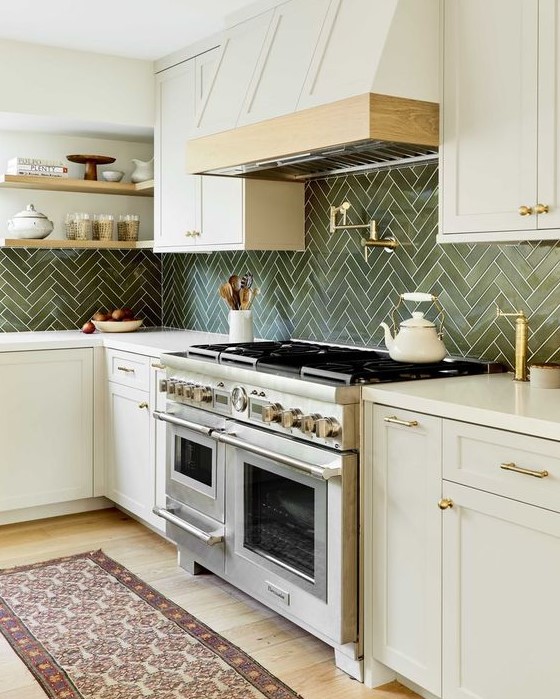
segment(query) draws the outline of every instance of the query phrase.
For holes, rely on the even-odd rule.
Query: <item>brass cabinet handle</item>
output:
[[[191,231],[187,231],[185,234],[186,237],[190,237],[194,238],[200,236],[201,234],[201,232],[200,231],[192,230]]]
[[[153,363],[151,366],[156,369],[165,370],[166,367],[162,364],[160,363]]]
[[[120,371],[127,373],[133,373],[136,371],[133,369],[122,366],[117,366],[117,370]]]
[[[540,203],[535,206],[534,210],[536,214],[542,214],[549,213],[549,205],[547,204],[542,204]]]
[[[519,207],[518,212],[521,216],[525,216],[534,214],[533,213],[533,208],[525,205],[523,205]]]
[[[518,473],[531,476],[538,478],[546,478],[550,473],[546,470],[535,470],[518,467],[513,461],[508,463],[502,463],[500,466],[501,469]]]
[[[384,417],[384,421],[388,423],[396,424],[408,427],[414,427],[418,426],[418,421],[414,420],[408,421],[397,418],[397,416]]]
[[[438,502],[438,506],[441,510],[445,510],[453,507],[453,501],[449,499],[442,499]]]
[[[141,402],[138,404],[138,408],[141,409],[145,409],[149,408],[149,404],[146,402]]]

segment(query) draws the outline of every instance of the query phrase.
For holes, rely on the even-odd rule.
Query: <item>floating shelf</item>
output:
[[[9,239],[0,239],[0,247],[11,248],[32,248],[55,249],[152,249],[154,245],[154,240],[140,241],[105,241],[54,239]]]
[[[152,197],[154,189],[154,180],[148,180],[139,184],[64,178],[56,178],[43,176],[9,175],[0,175],[0,188],[14,188],[81,193],[107,194]]]

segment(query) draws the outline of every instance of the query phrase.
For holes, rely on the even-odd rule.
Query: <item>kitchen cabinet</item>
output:
[[[0,403],[0,512],[72,501],[93,496],[93,349],[85,348],[7,352],[0,353],[0,390],[3,399]]]
[[[277,249],[300,250],[304,248],[304,185],[300,183],[260,181],[223,177],[187,175],[185,157],[186,141],[192,129],[196,107],[205,94],[204,83],[212,72],[211,63],[216,57],[217,49],[161,72],[157,77],[158,117],[156,128],[156,145],[155,231],[154,252],[206,252],[214,250],[255,249]]]
[[[419,687],[445,699],[524,699],[529,696],[554,697],[560,695],[560,673],[554,658],[560,611],[556,590],[560,569],[560,442],[445,418],[445,405],[438,416],[404,410],[397,402],[390,406],[364,403],[365,622],[366,682],[371,685],[369,668],[381,662]]]
[[[443,20],[443,71],[440,224],[439,242],[459,242],[555,239],[560,236],[560,150],[559,144],[560,115],[556,96],[560,88],[560,70],[557,60],[560,24],[556,0],[515,0],[445,0],[441,5]]]
[[[366,619],[372,620],[366,639],[366,652],[376,659],[437,696],[441,695],[441,515],[437,507],[441,494],[441,420],[435,417],[383,406],[365,403],[365,454],[364,475],[368,504],[365,511],[371,517],[366,524],[367,551],[373,551],[372,555],[366,557],[365,588],[376,592],[366,602]]]
[[[113,501],[155,528],[163,530],[161,520],[153,514],[152,509],[156,501],[156,491],[160,502],[165,475],[161,439],[162,435],[158,431],[151,413],[156,406],[158,361],[146,356],[112,350],[106,350],[106,363],[108,377],[106,439],[106,496]]]

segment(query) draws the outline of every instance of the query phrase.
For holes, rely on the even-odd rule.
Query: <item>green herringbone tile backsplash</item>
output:
[[[560,248],[558,244],[479,245],[437,245],[437,165],[431,164],[327,179],[307,184],[307,247],[305,252],[229,252],[209,254],[167,254],[163,256],[163,320],[165,325],[227,333],[227,309],[216,290],[232,273],[252,272],[261,291],[254,304],[255,329],[258,336],[278,339],[287,337],[374,346],[384,343],[379,323],[388,319],[398,293],[418,290],[438,294],[445,311],[445,341],[450,353],[510,362],[513,357],[514,327],[510,319],[495,319],[495,301],[505,309],[523,308],[529,317],[531,360],[560,360]],[[356,225],[376,218],[380,235],[394,235],[402,245],[393,253],[373,249],[366,264],[360,244],[361,231],[328,233],[329,206],[346,200],[351,203],[348,222]]]
[[[0,332],[42,330],[78,329],[96,310],[128,306],[149,326],[161,325],[161,263],[152,253],[141,251],[2,249],[0,253]]]

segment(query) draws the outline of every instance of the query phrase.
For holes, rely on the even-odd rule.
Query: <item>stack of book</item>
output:
[[[9,159],[7,167],[6,174],[11,175],[25,175],[43,177],[68,177],[68,169],[62,161],[49,160],[33,158],[16,157]]]

